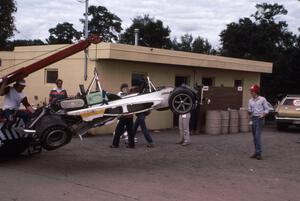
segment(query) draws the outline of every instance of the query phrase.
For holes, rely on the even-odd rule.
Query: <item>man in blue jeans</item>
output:
[[[139,126],[140,126],[146,140],[148,144],[147,143],[147,147],[151,148],[154,147],[153,141],[146,126],[145,119],[147,115],[147,112],[142,112],[144,113],[140,113],[136,115],[137,117],[133,127],[133,131],[134,135],[135,135]]]
[[[264,124],[264,118],[269,112],[269,108],[267,102],[265,98],[261,96],[259,96],[260,90],[259,86],[258,85],[255,85],[251,86],[250,91],[252,97],[249,101],[248,111],[251,116],[252,122],[252,126],[253,140],[255,147],[255,153],[249,158],[254,158],[258,160],[262,160],[261,136],[262,128]]]

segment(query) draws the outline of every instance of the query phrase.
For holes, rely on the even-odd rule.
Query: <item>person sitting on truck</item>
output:
[[[63,99],[68,97],[67,92],[66,90],[62,88],[63,82],[61,79],[57,79],[56,82],[56,87],[51,90],[49,96],[49,103],[51,103],[57,100]]]
[[[25,80],[19,80],[12,86],[14,87],[6,86],[6,79],[4,79],[0,89],[0,96],[4,96],[3,107],[3,114],[5,118],[9,121],[13,121],[16,117],[21,117],[26,124],[29,120],[30,118],[30,114],[34,113],[34,110],[29,103],[27,98],[23,91],[26,86],[26,84]],[[28,112],[24,111],[25,110],[20,110],[21,103],[23,104]]]

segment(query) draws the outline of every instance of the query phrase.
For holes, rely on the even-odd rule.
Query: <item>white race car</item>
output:
[[[35,115],[28,127],[23,131],[26,133],[36,133],[43,148],[47,150],[54,150],[70,142],[73,134],[77,134],[81,138],[90,128],[107,125],[123,115],[135,114],[152,110],[164,110],[169,109],[178,114],[190,113],[197,103],[197,91],[186,85],[177,88],[169,87],[162,87],[156,88],[148,77],[144,84],[139,91],[140,92],[121,97],[106,92],[102,89],[99,81],[97,72],[95,70],[95,76],[87,91],[85,91],[82,85],[80,86],[81,92],[78,96],[57,101],[45,107],[40,108]],[[98,90],[93,92],[91,90],[95,83]]]

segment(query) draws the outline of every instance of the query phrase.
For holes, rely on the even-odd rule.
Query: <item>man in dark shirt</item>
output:
[[[109,147],[113,148],[117,148],[119,147],[120,137],[124,132],[126,128],[128,135],[128,144],[127,148],[135,148],[134,134],[133,131],[133,115],[126,115],[119,118],[119,121],[115,130],[115,136],[114,134],[112,145]],[[128,93],[129,89],[127,84],[122,84],[120,88],[121,91],[117,94],[121,96],[121,97],[124,96],[128,95]]]

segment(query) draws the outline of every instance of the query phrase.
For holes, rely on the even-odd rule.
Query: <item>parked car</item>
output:
[[[278,105],[276,109],[276,113],[275,117],[278,130],[283,130],[288,128],[290,124],[291,125],[295,125],[299,127],[300,127],[300,95],[287,95]]]

